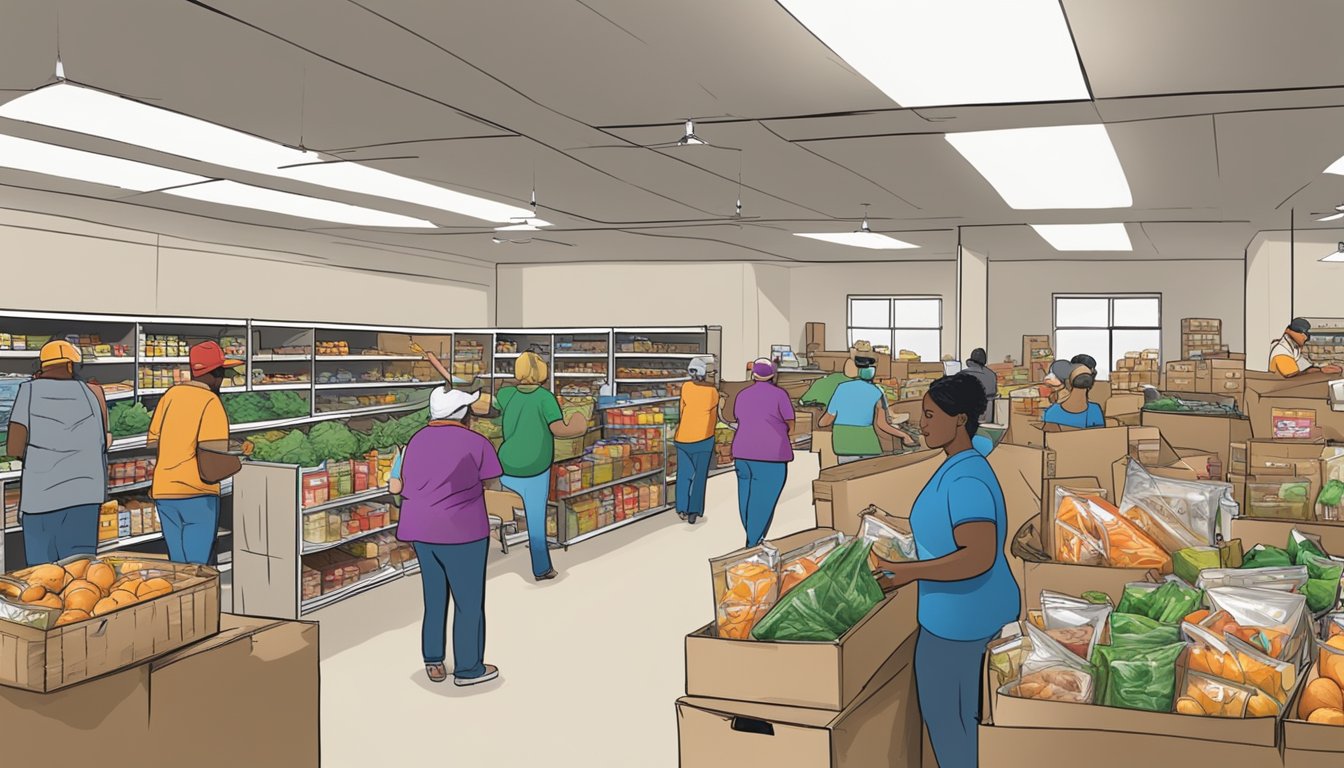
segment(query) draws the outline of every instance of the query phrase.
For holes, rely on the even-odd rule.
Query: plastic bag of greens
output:
[[[1310,617],[1304,595],[1256,588],[1221,587],[1208,590],[1206,595],[1213,614],[1201,624],[1217,632],[1229,632],[1278,659],[1293,661],[1301,657],[1305,639],[1311,633],[1306,627]]]
[[[1168,552],[1175,552],[1188,547],[1211,546],[1215,544],[1218,519],[1224,503],[1234,504],[1231,485],[1226,483],[1179,480],[1152,476],[1139,462],[1131,460],[1127,466],[1120,513],[1154,539]]]
[[[1145,616],[1115,612],[1110,616],[1110,637],[1112,646],[1123,647],[1146,646],[1152,647],[1181,642],[1180,630],[1177,626],[1163,624]]]
[[[1320,557],[1327,556],[1318,538],[1306,534],[1294,528],[1290,533],[1287,549],[1288,556],[1296,563],[1303,553],[1308,553]]]
[[[1295,592],[1308,583],[1308,569],[1302,565],[1288,567],[1271,567],[1252,569],[1211,569],[1201,572],[1197,586],[1205,590],[1217,587],[1248,587],[1270,589],[1285,592]]]
[[[1127,584],[1124,589],[1120,603],[1116,608],[1116,612],[1138,614],[1155,620],[1163,624],[1173,625],[1178,623],[1186,616],[1197,609],[1201,603],[1202,591],[1177,580],[1169,579],[1159,585],[1142,582]]]
[[[1094,604],[1082,599],[1047,590],[1040,593],[1041,608],[1045,632],[1083,660],[1091,659],[1093,647],[1100,641],[1112,609],[1109,604]]]
[[[1309,582],[1300,590],[1307,598],[1308,609],[1315,615],[1334,609],[1339,601],[1341,577],[1344,577],[1344,563],[1329,557],[1325,552],[1318,539],[1294,529],[1290,534],[1287,551],[1288,555],[1296,565],[1305,567],[1308,572]]]
[[[716,626],[719,637],[742,640],[747,639],[751,630],[775,604],[778,597],[779,571],[779,553],[772,545],[766,543],[759,546],[741,550],[710,561],[716,613]]]
[[[1097,650],[1098,667],[1104,669],[1104,683],[1098,703],[1108,706],[1167,713],[1171,710],[1176,686],[1176,662],[1185,648],[1184,643],[1176,642],[1167,645],[1099,646]]]
[[[751,637],[757,640],[830,642],[837,639],[866,616],[883,598],[883,591],[873,576],[868,561],[870,544],[859,540],[853,540],[843,545],[826,559],[817,572],[789,591],[751,631]]]
[[[1290,567],[1294,565],[1292,558],[1286,550],[1271,546],[1259,544],[1251,549],[1244,557],[1242,569],[1252,569],[1272,567]]]
[[[1331,479],[1323,488],[1319,494],[1316,501],[1317,505],[1332,507],[1337,507],[1344,503],[1344,483],[1337,479]]]
[[[1018,697],[1075,703],[1092,703],[1094,693],[1094,683],[1091,666],[1085,661],[1051,637],[1046,631],[1027,622],[1025,626],[1030,649],[1021,666],[1021,678],[1001,689],[1002,693]]]
[[[875,570],[878,566],[877,557],[892,562],[918,560],[913,534],[899,529],[894,519],[874,507],[869,507],[861,517],[860,526],[857,538],[871,545],[870,567]]]
[[[840,532],[835,532],[781,555],[779,596],[782,596],[818,570],[827,557],[844,542],[845,536]]]

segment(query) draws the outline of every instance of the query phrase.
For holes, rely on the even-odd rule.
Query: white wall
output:
[[[836,351],[847,349],[848,296],[863,294],[890,295],[935,295],[942,298],[943,331],[942,346],[944,354],[956,353],[957,282],[955,261],[882,262],[815,265],[791,267],[791,315],[789,343],[797,350],[805,350],[805,323],[823,321],[826,325],[826,349]]]
[[[38,310],[131,313],[289,320],[442,326],[489,326],[493,291],[493,270],[462,267],[463,282],[386,274],[281,260],[279,254],[198,243],[53,217],[0,211],[0,308]]]
[[[1199,260],[1147,262],[1052,261],[1048,262],[989,261],[989,359],[1002,360],[1006,355],[1021,358],[1022,336],[1053,333],[1052,296],[1057,293],[1156,293],[1162,295],[1163,359],[1174,360],[1180,356],[1180,320],[1187,317],[1216,318],[1223,320],[1223,342],[1236,352],[1245,348],[1244,260],[1239,258],[1234,260]]]

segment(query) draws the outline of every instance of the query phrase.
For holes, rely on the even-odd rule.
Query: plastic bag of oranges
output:
[[[746,640],[756,623],[768,613],[778,599],[779,591],[779,552],[767,543],[711,560],[711,569],[715,591],[716,623],[719,637]]]
[[[1248,704],[1255,695],[1255,691],[1247,686],[1237,684],[1203,673],[1187,670],[1183,687],[1178,689],[1181,694],[1175,703],[1175,712],[1182,714],[1229,718],[1246,718]]]

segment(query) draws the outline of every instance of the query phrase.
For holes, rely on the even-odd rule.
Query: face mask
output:
[[[859,370],[859,379],[866,381],[872,381],[875,377],[876,370],[872,368],[864,368]]]

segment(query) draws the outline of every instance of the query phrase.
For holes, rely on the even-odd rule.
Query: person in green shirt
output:
[[[824,408],[828,407],[832,397],[839,386],[847,382],[858,378],[858,369],[854,363],[855,351],[851,349],[850,354],[850,359],[846,360],[842,371],[831,373],[820,379],[814,381],[799,399],[799,404],[805,406],[818,406]]]
[[[548,379],[548,368],[539,355],[529,350],[515,360],[515,375],[518,385],[501,389],[493,400],[501,415],[503,438],[498,454],[504,473],[500,484],[522,497],[534,577],[538,582],[553,579],[558,575],[552,565],[546,537],[546,520],[555,438],[574,438],[585,434],[589,426],[581,414],[573,413],[566,422],[556,397],[542,386]]]
[[[875,358],[857,357],[851,362],[858,375],[856,379],[841,384],[830,399],[827,411],[818,424],[822,427],[832,427],[832,447],[842,464],[882,455],[883,450],[877,432],[879,431],[896,438],[908,445],[915,442],[913,437],[888,422],[884,392],[875,382]]]

